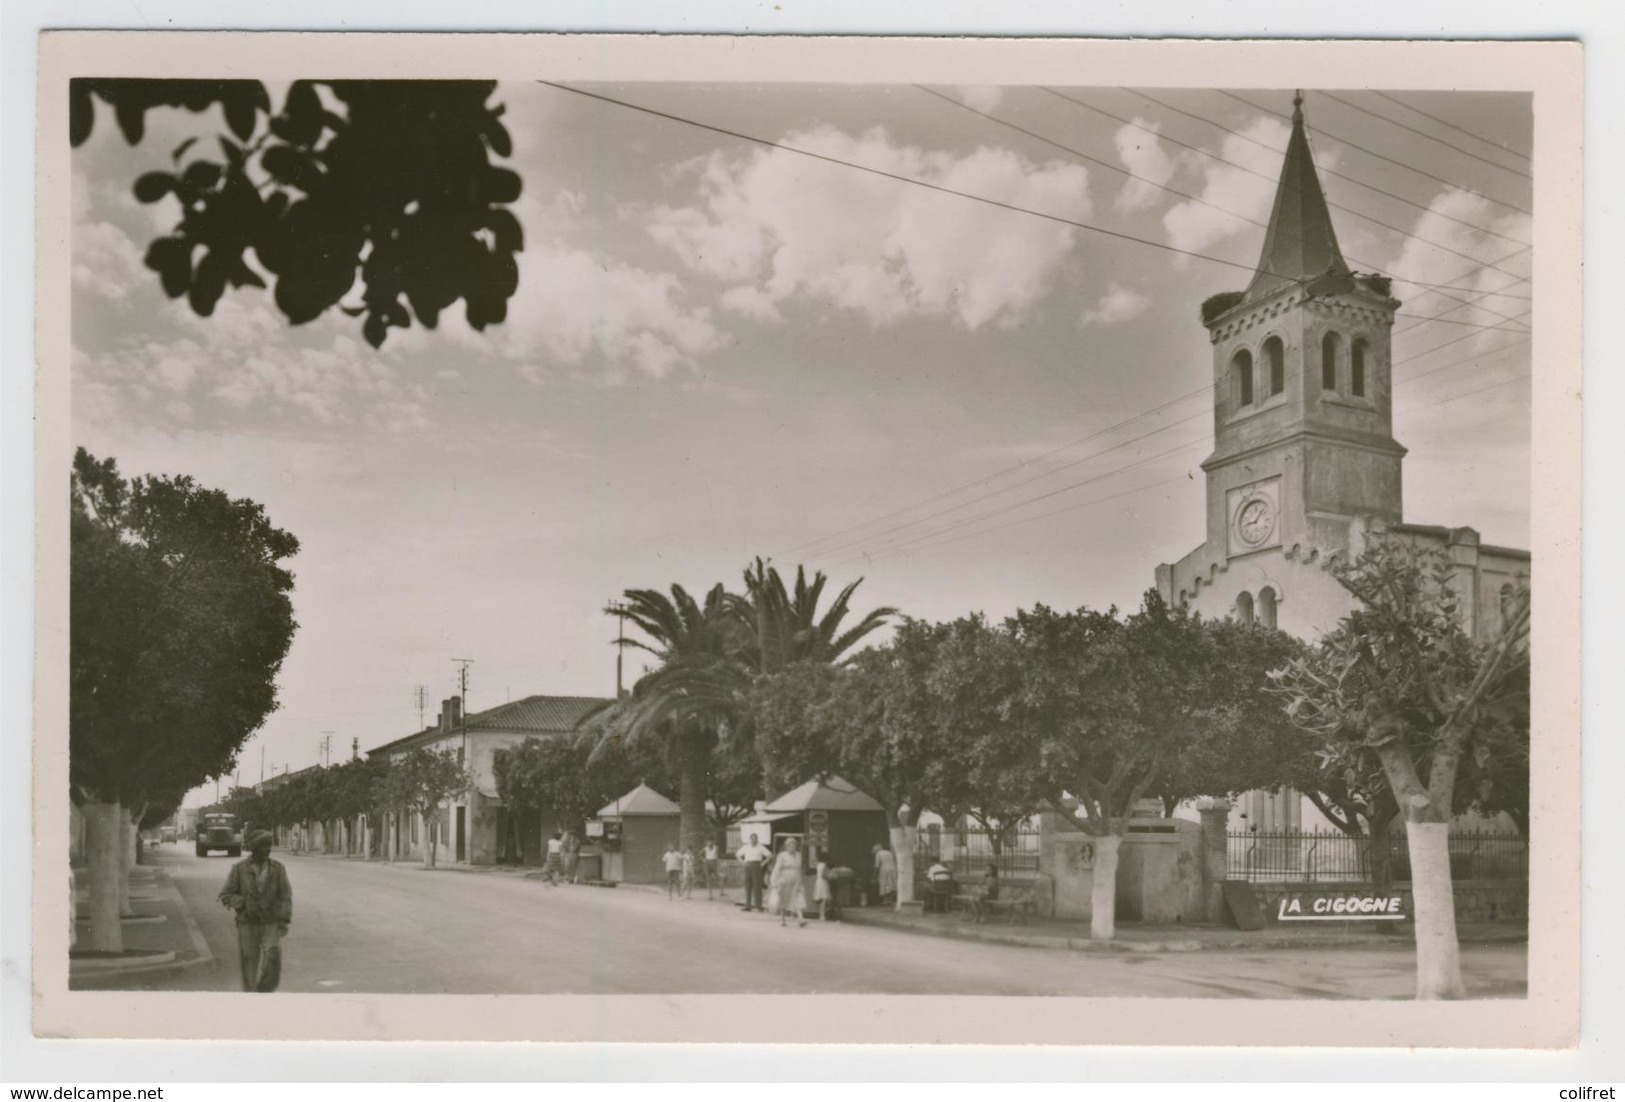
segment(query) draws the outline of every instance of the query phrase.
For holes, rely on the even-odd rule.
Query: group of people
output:
[[[800,927],[806,926],[805,914],[809,908],[799,838],[789,838],[777,855],[761,843],[758,835],[752,834],[749,841],[737,854],[745,873],[745,911],[771,911],[779,916],[781,926],[786,926],[792,916]],[[812,902],[817,908],[821,920],[827,920],[832,896],[828,864],[824,855],[814,850]]]
[[[668,889],[668,900],[692,898],[692,893],[697,880],[703,880],[708,899],[714,899],[716,891],[722,890],[719,848],[714,841],[707,844],[697,857],[692,847],[680,850],[675,841],[669,845],[662,858]]]

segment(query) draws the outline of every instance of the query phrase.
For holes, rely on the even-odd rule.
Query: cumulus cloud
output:
[[[1492,234],[1528,241],[1532,230],[1530,217],[1497,206],[1481,196],[1450,187],[1438,193],[1417,219],[1413,231],[1388,270],[1398,280],[1411,280],[1425,284],[1450,285],[1449,297],[1398,281],[1395,294],[1408,300],[1411,312],[1449,314],[1450,319],[1477,324],[1506,326],[1505,317],[1521,314],[1531,305],[1527,300],[1495,296],[1494,291],[1505,290],[1527,297],[1529,285],[1520,280],[1531,272],[1531,254],[1517,245]],[[1471,347],[1483,347],[1507,340],[1505,330],[1486,329],[1472,338]],[[1477,259],[1479,266],[1456,253]],[[1473,225],[1485,227],[1494,234],[1475,229]],[[1460,307],[1459,300],[1466,299],[1471,305]]]
[[[989,112],[995,110],[1003,101],[1003,90],[1000,86],[984,85],[966,85],[956,88],[962,102],[975,110]]]
[[[1047,291],[1076,238],[1073,228],[777,150],[761,150],[745,155],[714,154],[696,166],[700,195],[694,206],[656,208],[647,225],[651,237],[669,247],[689,269],[734,285],[725,295],[725,308],[768,319],[788,300],[799,296],[854,310],[878,326],[912,316],[946,316],[973,330],[987,324],[1014,325]],[[1034,165],[1011,151],[984,147],[963,156],[898,145],[879,127],[856,137],[827,126],[784,136],[787,145],[1075,221],[1090,214],[1087,170],[1058,162]]]
[[[1184,250],[1201,251],[1239,234],[1256,232],[1256,227],[1244,219],[1266,222],[1281,166],[1283,151],[1291,131],[1288,125],[1275,117],[1260,117],[1238,132],[1226,134],[1217,155],[1228,164],[1192,153],[1185,160],[1201,173],[1202,184],[1196,193],[1201,202],[1182,201],[1169,208],[1162,217],[1168,243]]]
[[[1133,289],[1112,282],[1098,303],[1084,311],[1080,323],[1084,327],[1111,325],[1130,320],[1144,313],[1150,306],[1152,301],[1150,297]]]
[[[1114,209],[1126,213],[1145,209],[1155,203],[1163,193],[1162,186],[1172,178],[1178,162],[1168,153],[1159,137],[1160,124],[1153,124],[1136,117],[1130,125],[1123,125],[1113,136],[1120,162],[1135,176],[1126,179],[1114,203]]]
[[[535,245],[523,255],[519,290],[509,304],[509,321],[497,331],[496,342],[510,358],[538,369],[541,353],[573,368],[593,359],[601,363],[610,381],[622,381],[632,370],[648,378],[662,378],[720,347],[724,339],[705,308],[685,304],[682,283],[672,274],[654,272],[608,260],[582,250],[561,246]]]
[[[74,288],[113,303],[122,303],[133,287],[151,282],[157,277],[144,267],[142,252],[120,227],[108,221],[94,221],[76,226],[73,234],[71,276]]]

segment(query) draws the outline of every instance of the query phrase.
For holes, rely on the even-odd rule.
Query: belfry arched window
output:
[[[1249,625],[1253,624],[1255,619],[1254,602],[1250,593],[1243,591],[1237,595],[1235,607],[1236,617],[1240,623]]]
[[[1268,628],[1275,628],[1277,624],[1277,595],[1273,587],[1265,586],[1259,591],[1256,607],[1257,618],[1259,623]]]
[[[1341,342],[1340,335],[1334,331],[1325,333],[1321,348],[1321,388],[1326,391],[1337,391],[1337,370],[1336,363]]]
[[[1351,394],[1358,397],[1364,397],[1366,390],[1366,367],[1369,346],[1367,341],[1363,338],[1357,338],[1351,345]]]
[[[1253,361],[1250,351],[1242,349],[1232,358],[1231,371],[1234,381],[1237,404],[1241,406],[1247,406],[1253,403]]]
[[[1272,396],[1281,393],[1284,389],[1284,347],[1280,338],[1272,336],[1265,341],[1262,350],[1263,358],[1267,368],[1268,394]]]

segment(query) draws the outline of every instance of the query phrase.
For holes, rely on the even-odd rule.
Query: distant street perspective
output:
[[[910,993],[1457,1000],[1524,996],[1529,930],[1534,562],[1529,530],[1532,117],[1528,94],[846,86],[108,79],[73,82],[75,429],[71,490],[70,977],[77,988],[409,993]]]
[[[420,866],[295,857],[287,861],[303,918],[288,940],[281,990],[306,992],[555,994],[560,993],[850,993],[1400,999],[1410,997],[1414,983],[1411,945],[1277,948],[1261,951],[1183,948],[1097,953],[992,942],[956,941],[869,925],[813,921],[805,928],[783,928],[770,916],[743,913],[732,901],[668,901],[661,891],[549,886],[514,872],[424,872]],[[162,847],[152,865],[173,883],[214,959],[197,963],[180,919],[140,929],[156,944],[174,941],[183,966],[152,972],[75,979],[75,988],[95,990],[221,990],[236,985],[236,939],[231,916],[216,899],[229,862],[199,859],[182,847]],[[1475,993],[1488,998],[1520,997],[1525,992],[1523,944],[1502,942],[1466,946],[1464,966]]]

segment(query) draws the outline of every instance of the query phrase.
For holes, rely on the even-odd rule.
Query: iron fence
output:
[[[1334,830],[1303,831],[1235,832],[1228,833],[1227,863],[1229,878],[1258,882],[1281,881],[1370,881],[1372,845],[1369,837],[1350,835]],[[1485,831],[1461,831],[1451,833],[1449,855],[1452,877],[1457,880],[1525,880],[1528,874],[1528,842],[1519,835]],[[1387,845],[1393,881],[1411,880],[1409,853],[1403,830],[1395,830]]]
[[[1036,824],[1024,823],[999,832],[991,832],[976,826],[959,827],[932,825],[919,830],[916,846],[916,867],[919,872],[939,860],[950,868],[958,878],[983,873],[991,866],[996,865],[1002,877],[1031,877],[1039,872],[1041,834]]]

